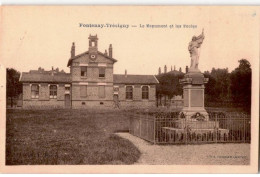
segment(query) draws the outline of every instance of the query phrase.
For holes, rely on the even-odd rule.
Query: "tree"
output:
[[[166,73],[164,74],[163,74],[156,76],[159,82],[156,89],[157,95],[158,96],[159,94],[164,95],[170,96],[168,97],[171,98],[175,95],[182,95],[182,86],[179,82],[179,79],[182,79],[184,75],[183,73],[176,74],[172,73]]]
[[[222,103],[230,99],[229,93],[231,92],[229,91],[230,85],[230,75],[228,71],[228,68],[220,69],[218,69],[212,68],[211,72],[206,71],[205,73],[204,71],[204,76],[207,78],[209,78],[209,82],[206,85],[205,92],[206,96],[206,100],[210,102],[222,102]]]
[[[250,110],[251,106],[251,89],[252,75],[251,66],[249,62],[245,59],[242,59],[237,62],[239,62],[239,66],[233,71],[232,72],[230,77],[231,81],[231,85],[230,88],[232,96],[233,101],[237,103],[239,103],[248,111]]]
[[[204,77],[209,79],[208,83],[205,86],[205,100],[206,104],[208,102],[215,102],[216,100],[216,95],[217,95],[215,91],[216,79],[213,77],[212,77],[210,72],[209,71],[205,71],[207,72],[204,72]]]
[[[13,99],[18,96],[18,95],[22,93],[22,85],[19,81],[20,76],[20,72],[19,72],[16,70],[12,68],[7,68],[7,77],[6,82],[7,86],[6,84],[7,92],[7,98],[10,97],[11,99],[11,107],[13,107]]]
[[[215,84],[215,95],[218,100],[222,102],[223,102],[229,99],[229,91],[228,91],[230,83],[230,75],[228,71],[228,68],[222,69],[217,69],[213,68],[211,72],[211,76],[215,79],[216,83]]]

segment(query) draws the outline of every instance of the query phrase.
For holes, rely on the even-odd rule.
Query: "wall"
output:
[[[102,100],[98,101],[93,101],[89,100],[87,101],[83,100],[81,101],[73,101],[72,104],[72,108],[75,109],[94,109],[92,108],[99,109],[113,109],[114,107],[114,102],[110,100],[111,101],[106,101]],[[85,105],[82,104],[84,101]]]
[[[113,62],[110,60],[106,58],[101,55],[98,55],[97,60],[96,58],[95,62],[90,62],[89,56],[90,55],[86,54],[74,60],[73,60],[71,68],[72,77],[72,81],[75,82],[98,82],[102,83],[107,82],[113,83]],[[81,70],[80,65],[88,65],[87,68],[87,77],[85,77],[81,76]],[[105,67],[105,78],[99,78],[99,67]],[[79,64],[78,66],[74,66],[74,63],[78,63]]]
[[[120,84],[115,85],[118,86],[119,86],[119,91],[118,95],[120,103],[120,106],[123,108],[129,107],[130,108],[143,108],[156,107],[156,89],[155,85],[149,85],[149,99],[147,100],[143,100],[142,97],[142,88],[140,84],[132,85],[134,86],[133,91],[133,100],[126,100],[126,85]]]
[[[23,83],[23,108],[32,108],[36,107],[47,108],[61,108],[65,106],[64,100],[65,98],[65,84],[58,84],[40,83],[31,83],[34,84],[38,84],[39,86],[39,98],[31,98],[31,84],[27,83]],[[51,99],[50,96],[49,85],[57,85],[57,98],[55,99]]]
[[[93,95],[98,94],[98,86],[93,86],[88,85],[87,88],[87,97],[83,98],[80,97],[80,85],[73,85],[72,88],[73,92],[72,97],[72,108],[88,109],[95,108],[109,108],[111,109],[115,108],[115,104],[113,100],[113,86],[108,86],[108,84],[105,88],[106,96],[105,98],[101,98],[93,96]],[[156,85],[150,85],[149,92],[149,100],[142,100],[142,94],[141,85],[134,85],[133,98],[133,100],[126,100],[125,95],[125,85],[121,84],[122,85],[116,85],[120,87],[119,88],[118,97],[119,95],[119,102],[120,108],[147,108],[156,107],[155,86]]]
[[[133,100],[137,100],[141,101],[142,99],[142,85],[141,85],[135,84],[137,85],[130,85],[133,86]],[[126,100],[126,85],[120,84],[115,84],[115,86],[119,86],[119,91],[118,96],[119,94],[119,100],[122,101]],[[156,89],[155,85],[148,85],[149,87],[149,101],[155,101],[156,99]]]
[[[113,100],[113,85],[105,85],[105,98],[100,98],[98,92],[98,85],[86,85],[87,87],[87,97],[81,97],[80,94],[80,86],[82,85],[74,84],[72,86],[72,101],[79,101],[83,100],[88,101],[92,100],[93,101],[101,101],[99,100],[108,101],[108,100],[111,101]]]
[[[129,108],[129,109],[133,108],[140,109],[151,108],[156,107],[156,102],[154,101],[150,101],[144,100],[146,101],[139,100],[141,101],[120,101],[119,106],[120,104],[120,108]]]
[[[64,108],[65,106],[65,105],[64,101],[52,100],[42,101],[44,100],[23,100],[23,108],[28,108],[26,109],[35,108]]]

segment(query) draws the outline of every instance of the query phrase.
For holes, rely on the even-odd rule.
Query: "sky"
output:
[[[67,65],[69,59],[72,42],[75,42],[76,50],[76,55],[84,52],[88,50],[88,38],[90,34],[94,35],[98,34],[98,50],[102,52],[109,48],[109,44],[113,44],[113,57],[119,61],[114,64],[114,73],[119,74],[123,74],[126,69],[128,74],[157,74],[159,67],[163,68],[166,64],[169,72],[171,66],[184,71],[185,66],[190,66],[190,57],[188,49],[188,45],[194,35],[198,36],[204,27],[205,38],[201,47],[199,64],[199,68],[202,72],[214,68],[228,68],[230,72],[239,65],[238,60],[244,58],[248,60],[254,68],[259,58],[259,8],[257,7],[222,6],[214,7],[203,6],[199,7],[185,6],[109,6],[43,6],[39,7],[31,6],[13,6],[7,7],[2,8],[1,46],[0,61],[5,67],[12,67],[21,72],[26,72],[37,69],[41,67],[49,71],[52,67],[62,69],[69,72]],[[80,27],[80,23],[85,24],[121,24],[130,25],[130,28],[94,28]],[[153,25],[167,25],[167,28],[140,28],[140,24],[144,25],[148,24]],[[193,28],[183,28],[183,25],[197,26]],[[176,25],[181,25],[182,28],[176,28]],[[169,28],[171,24],[175,28]],[[132,27],[133,24],[138,27]]]

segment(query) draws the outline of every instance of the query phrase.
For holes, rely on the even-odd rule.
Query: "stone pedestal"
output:
[[[208,83],[208,78],[204,78],[204,75],[197,69],[193,69],[188,72],[180,82],[183,86],[184,106],[181,111],[178,119],[172,122],[171,126],[167,127],[162,127],[162,131],[165,135],[166,142],[181,143],[206,142],[211,142],[226,141],[229,134],[229,129],[223,129],[218,121],[213,121],[209,120],[209,116],[207,112],[204,107],[204,91],[205,87],[204,84]]]
[[[183,87],[184,106],[181,112],[181,116],[185,116],[186,119],[190,121],[195,120],[195,119],[200,117],[207,121],[208,119],[208,114],[205,109],[204,106],[204,91],[205,87],[204,84],[208,82],[208,78],[204,78],[204,75],[198,70],[194,71],[189,71],[186,75],[185,73],[184,79],[181,79],[180,82],[183,86]]]
[[[189,121],[184,119],[180,119],[176,121],[175,120],[174,127],[175,128],[182,129],[186,129],[184,128],[188,127],[192,129],[212,129],[219,128],[219,122],[217,121]]]

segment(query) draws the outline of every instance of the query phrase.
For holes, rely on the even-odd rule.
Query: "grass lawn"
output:
[[[86,110],[28,110],[18,109],[16,110],[7,110],[6,131],[6,165],[48,164],[52,165],[59,164],[131,164],[137,161],[140,156],[140,151],[129,141],[113,134],[114,132],[123,131],[128,131],[129,121],[129,117],[132,113],[127,111],[103,110],[90,111]]]

